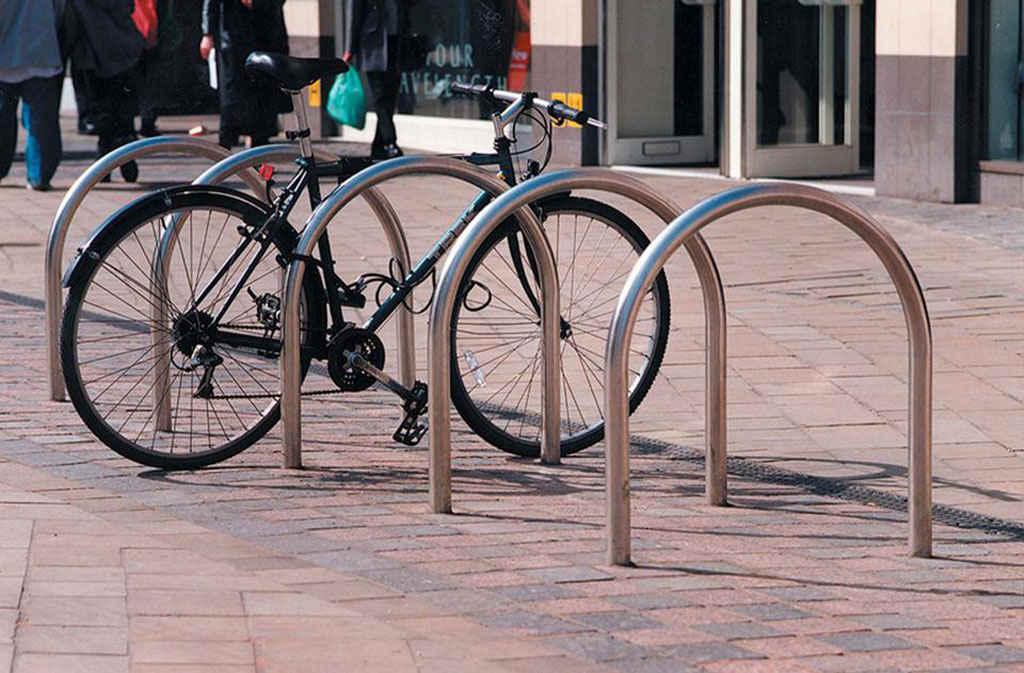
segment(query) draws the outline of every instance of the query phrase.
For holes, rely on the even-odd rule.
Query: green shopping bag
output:
[[[360,129],[364,129],[366,112],[365,96],[360,77],[356,69],[350,68],[347,72],[339,74],[335,79],[328,96],[327,107],[328,114],[338,123]]]

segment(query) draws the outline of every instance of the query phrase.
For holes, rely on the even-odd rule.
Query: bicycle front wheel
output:
[[[457,304],[452,318],[452,399],[461,416],[478,435],[499,449],[525,457],[540,456],[542,393],[541,338],[539,320],[539,285],[532,255],[516,222],[512,219],[494,230],[474,256],[459,284]],[[543,202],[542,222],[556,259],[560,289],[561,345],[561,455],[569,455],[591,446],[604,437],[604,358],[608,327],[624,282],[649,240],[640,228],[621,211],[591,199],[562,196]],[[663,357],[668,336],[670,307],[667,282],[662,272],[642,302],[630,351],[630,412],[634,411],[650,389]]]
[[[279,420],[280,284],[283,270],[277,258],[281,243],[261,243],[250,235],[268,220],[269,207],[242,193],[220,188],[190,186],[172,189],[139,199],[116,215],[95,234],[85,253],[76,260],[62,323],[61,342],[62,364],[70,399],[87,426],[110,448],[135,462],[164,469],[192,469],[219,462],[242,451],[263,436]],[[309,348],[324,339],[324,302],[318,274],[306,272],[300,306],[304,374],[310,362]],[[286,224],[280,240],[294,241],[295,232]]]

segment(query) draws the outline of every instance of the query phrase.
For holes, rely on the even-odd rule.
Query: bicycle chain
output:
[[[221,399],[225,400],[240,399],[265,399],[278,398],[279,394],[267,394],[245,395],[237,394],[239,395],[219,395],[208,398],[215,400]],[[301,396],[315,396],[346,392],[336,388],[335,389],[325,390],[309,391],[301,392]]]

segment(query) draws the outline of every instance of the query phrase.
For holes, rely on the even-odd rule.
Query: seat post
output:
[[[297,125],[297,129],[294,135],[298,137],[301,156],[305,159],[312,162],[313,158],[313,153],[306,104],[301,91],[287,91],[291,95]]]

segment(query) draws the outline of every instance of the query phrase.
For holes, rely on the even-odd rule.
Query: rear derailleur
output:
[[[200,344],[195,347],[189,363],[185,366],[187,371],[195,371],[201,368],[203,372],[196,390],[193,394],[194,399],[212,399],[214,395],[213,376],[215,369],[224,362],[223,358],[212,350],[208,345]]]

